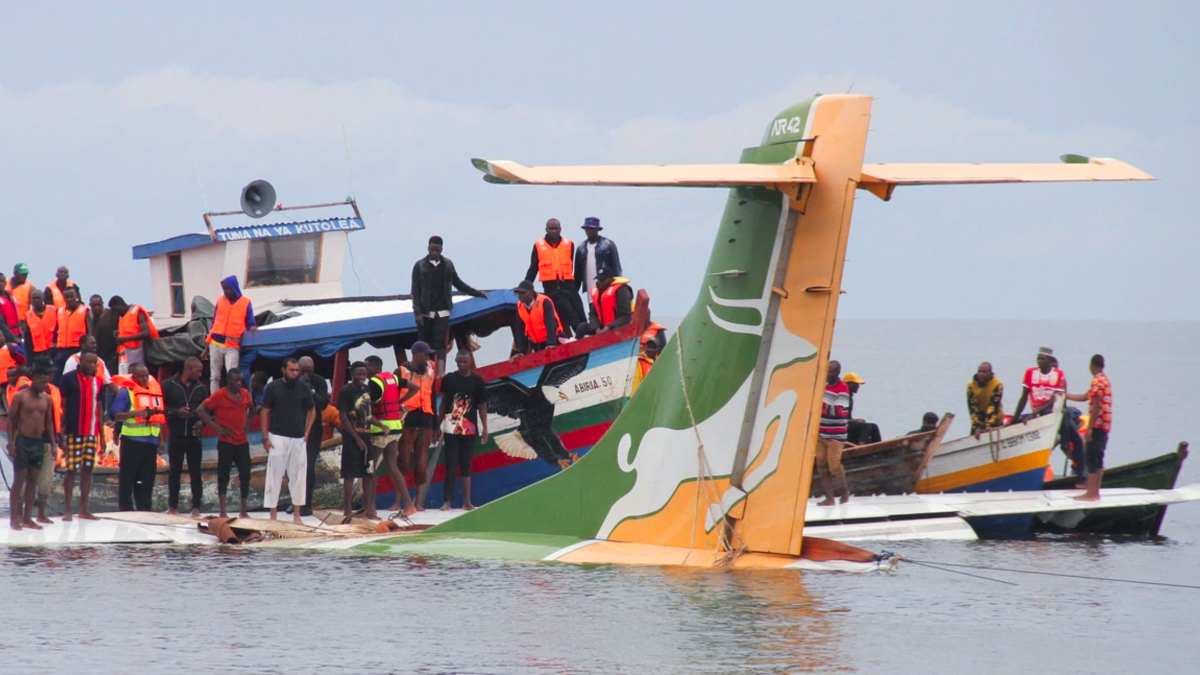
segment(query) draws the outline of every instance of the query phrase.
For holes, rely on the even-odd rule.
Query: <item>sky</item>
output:
[[[476,156],[540,164],[734,162],[741,148],[756,145],[776,112],[815,93],[854,92],[875,96],[866,161],[1052,162],[1065,152],[1123,159],[1157,176],[1154,183],[924,187],[900,188],[890,203],[859,193],[849,246],[840,316],[861,318],[1197,320],[1200,237],[1188,168],[1200,154],[1200,51],[1193,34],[1200,15],[1196,3],[1036,2],[665,2],[529,3],[7,2],[0,5],[0,197],[5,217],[0,268],[24,261],[42,286],[63,263],[85,290],[147,301],[148,263],[131,258],[131,246],[203,229],[202,213],[236,208],[241,186],[256,178],[269,179],[285,205],[357,198],[368,229],[351,236],[352,256],[344,280],[345,294],[403,293],[429,234],[441,234],[463,278],[479,288],[508,288],[522,277],[547,217],[558,217],[571,237],[587,215],[599,217],[620,250],[627,277],[650,292],[656,314],[681,315],[695,299],[726,195],[720,190],[498,186],[484,183],[468,161]]]

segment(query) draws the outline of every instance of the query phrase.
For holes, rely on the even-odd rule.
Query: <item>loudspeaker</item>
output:
[[[276,191],[270,183],[264,180],[255,180],[244,187],[241,196],[241,207],[244,213],[253,218],[261,218],[274,210],[276,202]]]

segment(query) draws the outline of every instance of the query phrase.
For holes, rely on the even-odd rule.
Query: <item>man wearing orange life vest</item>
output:
[[[560,327],[563,333],[569,337],[574,327],[587,319],[580,299],[575,269],[575,247],[572,241],[561,236],[561,224],[555,217],[547,220],[545,237],[535,242],[525,280],[532,283],[535,277],[542,282],[544,292],[552,301],[565,322]]]
[[[514,331],[516,342],[516,351],[520,354],[528,354],[559,344],[558,338],[562,331],[562,325],[554,303],[547,295],[537,294],[531,281],[523,280],[514,290],[518,297],[518,301]]]
[[[34,284],[27,279],[29,270],[27,264],[19,263],[14,266],[12,277],[5,283],[5,289],[13,298],[17,307],[18,322],[23,322],[31,304],[31,296],[37,294]]]
[[[29,310],[25,315],[25,353],[30,364],[43,363],[50,365],[53,359],[55,338],[58,321],[56,307],[46,306],[40,293],[34,293],[30,300],[31,304]]]
[[[400,367],[400,377],[419,386],[419,393],[408,399],[403,404],[408,410],[404,420],[400,443],[398,464],[401,472],[406,472],[411,468],[414,473],[414,480],[418,488],[418,498],[415,505],[417,511],[423,511],[427,485],[428,452],[431,439],[437,435],[433,427],[436,420],[433,404],[436,367],[430,358],[436,353],[427,343],[418,341],[412,347],[412,360]]]
[[[643,342],[642,348],[639,354],[636,372],[634,377],[633,388],[634,393],[639,388],[642,382],[653,366],[659,355],[660,351],[659,343],[655,339],[650,339]]]
[[[24,354],[18,349],[14,349],[13,345],[9,343],[3,333],[0,333],[0,373],[8,373],[9,369],[21,365],[25,363]]]
[[[629,324],[632,319],[632,310],[634,295],[628,279],[617,276],[617,272],[611,268],[603,267],[597,274],[595,287],[590,290],[591,305],[590,320],[577,331],[577,336],[581,336],[603,333]]]
[[[109,302],[109,307],[118,318],[118,327],[116,333],[116,340],[119,360],[118,369],[120,374],[132,374],[132,365],[145,363],[144,341],[148,339],[156,339],[160,336],[147,310],[136,304],[128,305],[121,296],[113,296]]]
[[[68,289],[74,289],[78,295],[80,292],[75,282],[69,279],[69,272],[68,268],[64,266],[60,266],[56,271],[56,280],[43,290],[43,296],[46,303],[55,307],[60,310],[67,306],[65,294]]]
[[[222,385],[221,381],[223,373],[230,369],[239,366],[241,340],[246,330],[256,326],[252,304],[249,298],[241,293],[238,280],[235,275],[230,275],[220,281],[223,295],[217,301],[212,328],[207,340],[209,346],[208,355],[211,371],[211,391],[218,391]]]
[[[65,364],[71,356],[79,352],[81,339],[93,331],[93,322],[89,309],[81,300],[75,288],[68,288],[63,295],[65,304],[61,309],[57,308],[58,314],[54,356],[55,380],[56,387],[60,383]]]
[[[111,410],[116,421],[122,423],[121,434],[118,502],[121,511],[150,511],[152,507],[152,494],[157,471],[157,460],[160,449],[162,431],[166,424],[165,408],[161,386],[150,374],[144,363],[128,364],[130,375],[113,378],[122,387],[112,401]]]
[[[379,452],[383,454],[388,473],[393,483],[395,494],[394,508],[406,515],[412,515],[416,510],[408,490],[403,471],[399,469],[398,450],[403,428],[404,403],[421,392],[417,384],[395,374],[383,371],[383,360],[375,354],[364,358],[368,378],[364,386],[372,402],[372,419],[369,455],[371,465],[376,465]],[[375,516],[375,485],[374,476],[364,479],[364,501],[369,519]]]
[[[11,292],[7,289],[8,283],[4,275],[0,272],[0,331],[11,343],[19,340],[21,333],[17,304]]]

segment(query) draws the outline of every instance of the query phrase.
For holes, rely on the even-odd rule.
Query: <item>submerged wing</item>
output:
[[[808,183],[816,182],[811,162],[794,160],[778,164],[658,165],[590,166],[552,166],[532,167],[505,160],[472,159],[473,166],[486,174],[484,178],[489,182],[510,184],[588,185],[711,187]]]
[[[514,458],[525,459],[534,459],[538,456],[534,448],[527,443],[518,431],[494,437],[498,447],[504,454]]]
[[[539,378],[538,387],[560,387],[572,378],[584,372],[587,367],[589,354],[585,353],[574,357],[545,366]]]
[[[1064,155],[1062,164],[885,164],[863,165],[859,188],[867,190],[887,201],[897,185],[969,184],[1002,183],[1153,180],[1152,176],[1124,162],[1107,158],[1090,158],[1074,155]]]
[[[518,419],[519,414],[523,411],[533,393],[529,388],[509,378],[503,378],[486,383],[487,406],[489,415],[494,414],[513,419]]]

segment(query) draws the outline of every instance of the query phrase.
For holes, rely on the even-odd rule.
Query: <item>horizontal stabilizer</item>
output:
[[[1069,154],[1067,164],[883,164],[863,165],[859,188],[868,190],[882,199],[889,200],[896,185],[964,184],[1046,182],[1154,180],[1152,176],[1133,166],[1115,159],[1101,158],[1087,158]]]
[[[552,166],[532,167],[505,160],[472,159],[473,166],[485,173],[484,180],[494,183],[555,185],[669,186],[692,187],[721,187],[810,183],[816,181],[811,163],[801,160],[795,160],[780,164],[654,165],[596,166]]]

